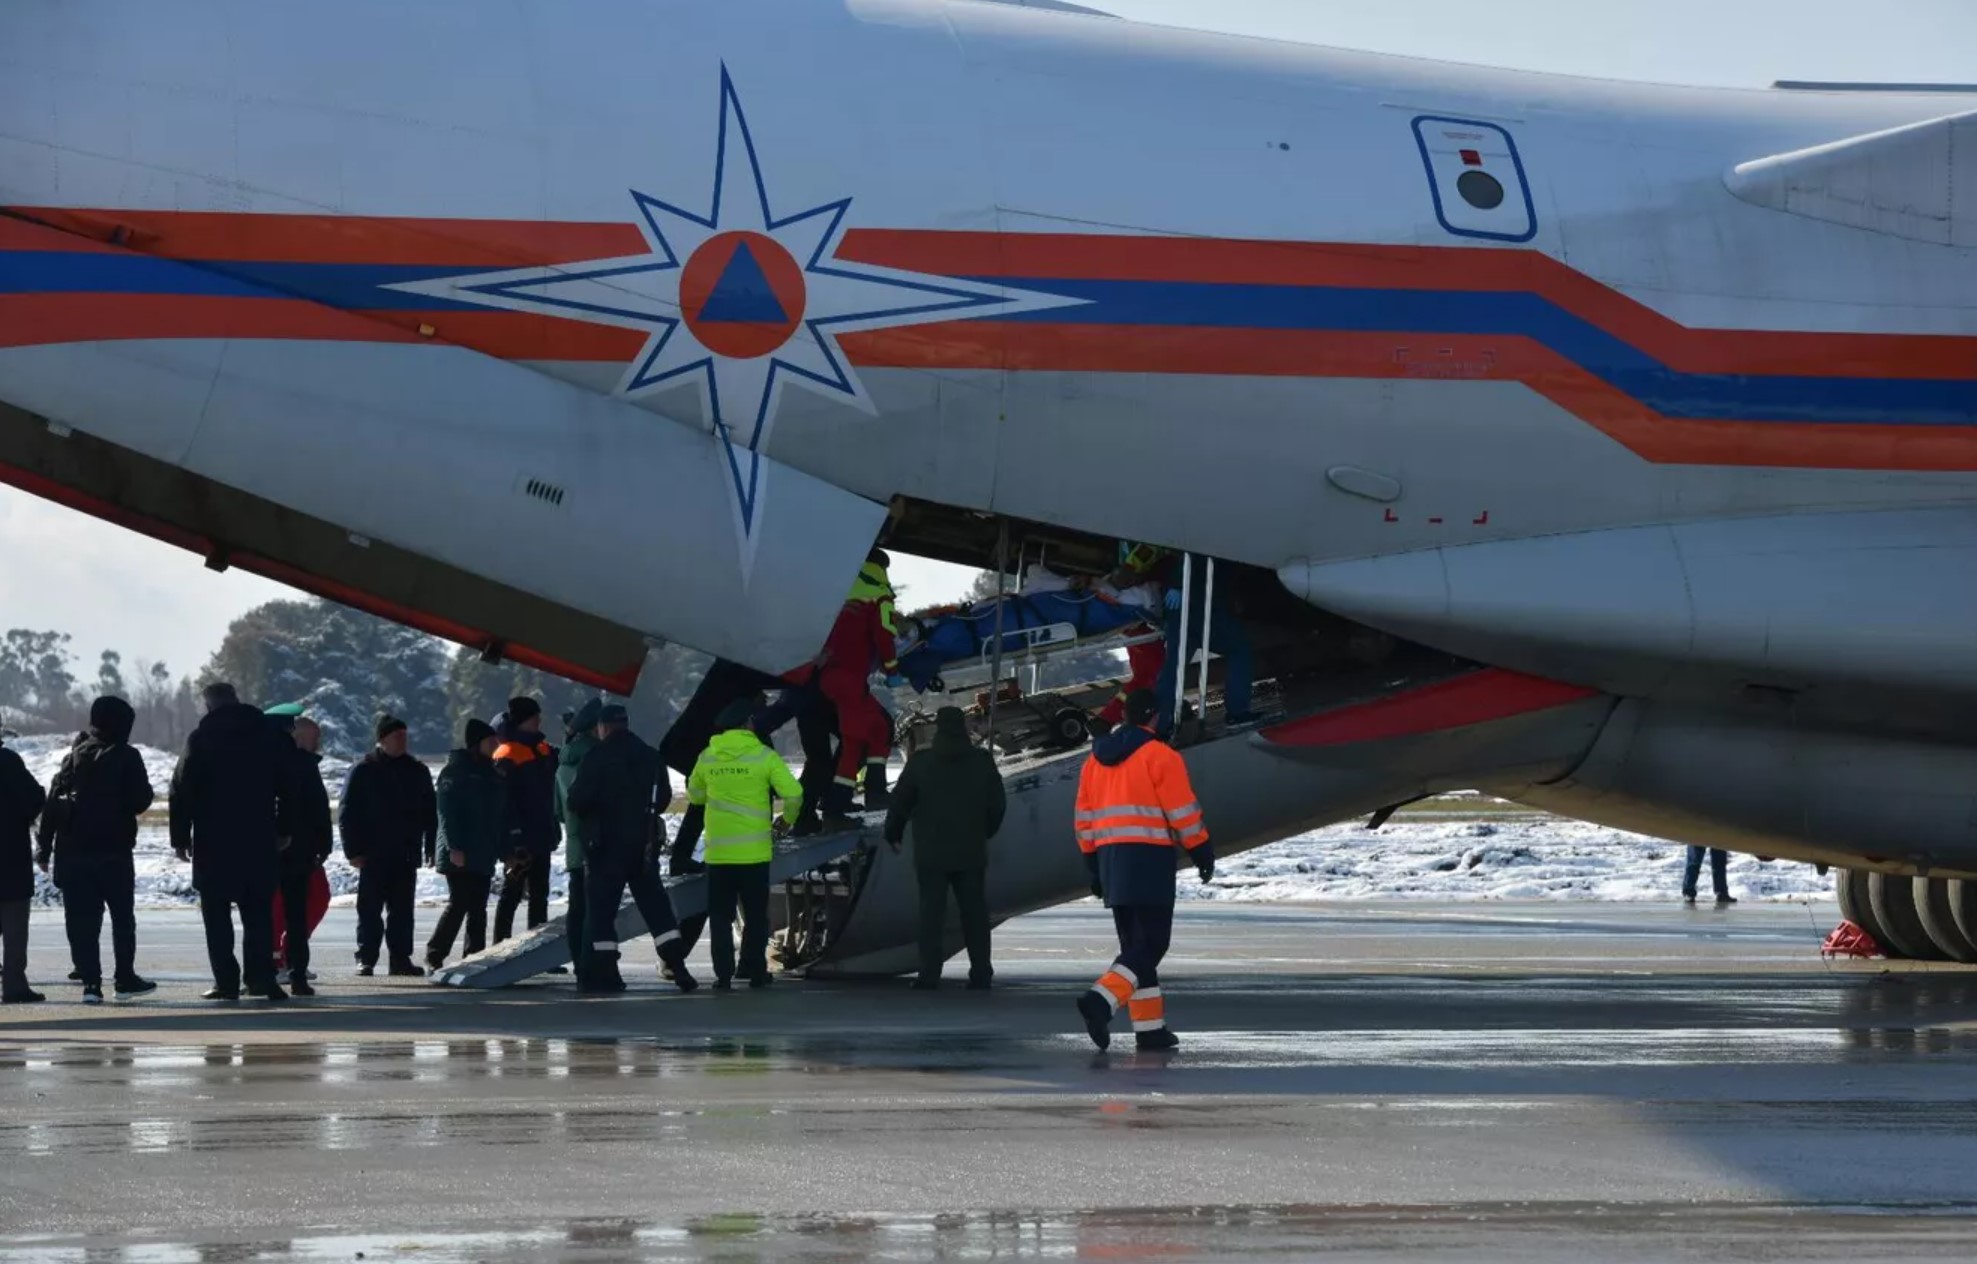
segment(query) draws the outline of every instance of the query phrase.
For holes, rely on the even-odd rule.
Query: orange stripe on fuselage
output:
[[[1401,246],[1210,239],[1186,237],[1025,234],[866,229],[848,232],[835,257],[855,262],[953,276],[1134,281],[1535,293],[1684,373],[1896,378],[1961,380],[1977,375],[1977,338],[1952,336],[1688,328],[1548,255],[1528,250],[1443,246]]]

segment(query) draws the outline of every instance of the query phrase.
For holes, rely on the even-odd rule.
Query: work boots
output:
[[[889,805],[888,766],[882,761],[867,761],[864,777],[864,811],[872,812],[885,810]]]
[[[619,971],[619,954],[592,951],[586,972],[579,977],[578,992],[589,994],[607,994],[625,992],[627,986]]]
[[[1168,1029],[1163,1027],[1152,1031],[1136,1033],[1136,1047],[1139,1052],[1170,1052],[1179,1046],[1178,1038]]]
[[[696,990],[699,984],[688,968],[684,952],[675,950],[661,955],[661,976],[675,984],[682,993],[690,993]]]

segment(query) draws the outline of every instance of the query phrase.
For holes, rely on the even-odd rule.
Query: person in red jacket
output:
[[[818,675],[818,687],[836,709],[841,739],[836,775],[825,810],[826,824],[833,829],[848,828],[859,777],[876,764],[879,776],[868,782],[864,811],[884,809],[885,793],[877,788],[891,748],[892,726],[889,717],[870,692],[870,677],[875,667],[895,679],[898,671],[892,587],[888,576],[889,556],[876,548],[868,557],[827,640]]]

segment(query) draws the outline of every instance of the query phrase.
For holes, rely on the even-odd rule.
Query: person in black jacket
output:
[[[279,887],[279,841],[295,808],[293,744],[259,709],[241,702],[231,684],[215,683],[201,692],[207,711],[188,741],[172,782],[169,811],[172,846],[181,861],[191,861],[214,978],[206,999],[234,1001],[242,994],[243,962],[235,958],[232,910],[238,906],[246,992],[274,1002],[288,999],[275,977],[271,903]]]
[[[493,757],[504,774],[507,792],[503,885],[496,909],[493,939],[498,943],[512,936],[515,912],[526,896],[528,929],[546,923],[553,854],[563,835],[556,807],[557,751],[541,735],[541,707],[532,697],[512,699],[494,730],[500,740]]]
[[[388,946],[391,975],[424,976],[413,959],[415,894],[419,867],[434,864],[438,819],[433,778],[426,766],[407,752],[407,724],[387,714],[377,722],[377,747],[352,768],[344,792],[339,821],[345,856],[359,870],[357,963],[360,976],[373,975],[381,946]]]
[[[920,970],[915,986],[927,991],[938,987],[946,953],[944,935],[949,889],[953,891],[970,966],[968,987],[979,991],[991,986],[990,915],[986,894],[989,842],[1000,829],[1006,810],[1005,785],[991,753],[971,743],[962,710],[945,706],[938,711],[932,747],[912,754],[892,795],[884,833],[896,853],[910,826],[920,898],[919,936]]]
[[[279,860],[279,897],[282,911],[283,941],[276,945],[278,959],[289,971],[291,993],[298,996],[312,996],[315,990],[309,980],[311,920],[310,893],[335,845],[330,803],[320,770],[320,727],[308,717],[295,718],[290,736],[293,744],[288,754],[295,798]]]
[[[565,798],[570,809],[587,824],[586,880],[589,909],[586,921],[591,951],[581,959],[580,990],[595,992],[624,991],[616,922],[622,896],[629,889],[652,937],[664,973],[681,991],[692,992],[698,985],[688,969],[675,915],[663,884],[658,880],[654,842],[661,836],[659,818],[671,801],[671,789],[661,754],[629,730],[626,710],[620,705],[603,707],[597,729],[598,745],[586,755]]]
[[[3,747],[7,732],[0,730],[0,1004],[41,1002],[46,997],[31,988],[25,971],[30,905],[35,888],[29,831],[44,807],[45,793],[18,754]]]
[[[79,737],[54,778],[50,808],[43,813],[39,859],[63,894],[64,916],[75,971],[87,1004],[102,1000],[100,934],[106,910],[111,923],[116,996],[124,1000],[156,989],[135,971],[134,854],[138,817],[153,804],[153,791],[141,755],[127,743],[136,715],[127,702],[107,695],[92,702],[89,730]]]
[[[479,719],[468,720],[462,747],[452,752],[436,783],[439,829],[436,867],[448,884],[448,903],[426,948],[426,964],[431,971],[440,971],[464,923],[466,957],[482,952],[487,943],[487,905],[492,876],[504,843],[507,791],[502,770],[492,759],[498,741],[494,729]]]

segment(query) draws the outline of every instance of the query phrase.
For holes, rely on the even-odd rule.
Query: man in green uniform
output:
[[[566,720],[566,744],[560,753],[555,785],[555,810],[564,827],[565,855],[568,877],[566,932],[573,967],[581,978],[589,945],[586,871],[588,826],[570,807],[568,796],[584,758],[597,746],[596,728],[603,706],[601,699],[591,698]]]
[[[949,889],[953,891],[970,964],[968,988],[980,990],[990,987],[990,923],[986,892],[988,841],[998,832],[1006,810],[1005,786],[991,754],[970,742],[963,713],[956,707],[939,709],[932,746],[913,754],[891,796],[885,831],[887,842],[897,851],[910,825],[920,897],[920,971],[915,986],[927,991],[938,987],[944,956],[944,930]]]
[[[705,807],[704,850],[707,869],[710,945],[717,990],[730,990],[737,970],[733,926],[738,907],[744,921],[739,970],[753,988],[767,987],[773,980],[767,965],[768,901],[775,821],[774,798],[781,798],[784,827],[794,826],[803,805],[803,789],[779,756],[766,746],[750,726],[754,708],[746,701],[730,705],[717,720],[719,731],[695,764],[688,783],[689,803]]]

